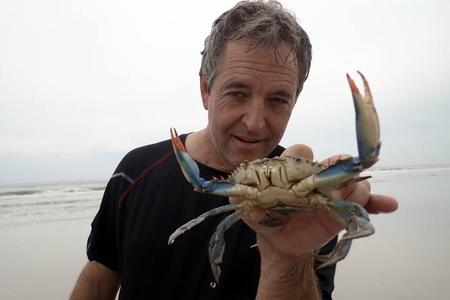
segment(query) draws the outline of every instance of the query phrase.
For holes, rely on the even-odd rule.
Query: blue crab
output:
[[[364,98],[360,93],[352,78],[347,74],[347,78],[353,97],[356,115],[356,124],[358,151],[359,156],[341,159],[330,165],[310,161],[304,158],[285,157],[265,158],[243,163],[230,174],[227,179],[213,179],[208,181],[200,177],[197,164],[189,154],[177,134],[175,129],[171,129],[172,142],[175,154],[185,178],[193,185],[195,191],[224,196],[241,197],[246,199],[238,204],[231,204],[215,208],[208,211],[178,228],[169,238],[169,244],[173,243],[177,237],[211,216],[230,211],[234,211],[221,222],[210,239],[209,248],[210,263],[215,280],[219,283],[220,271],[220,266],[225,248],[224,235],[227,229],[244,216],[256,209],[263,209],[270,212],[288,213],[299,210],[310,209],[319,206],[325,206],[331,214],[342,224],[346,231],[337,243],[335,248],[327,255],[319,255],[315,253],[316,259],[321,262],[318,268],[334,264],[345,258],[350,248],[353,239],[369,236],[374,233],[374,228],[365,209],[356,203],[339,199],[331,199],[330,192],[351,182],[356,182],[370,177],[358,176],[362,171],[372,166],[378,159],[381,144],[380,139],[379,122],[368,83],[363,75],[359,72],[364,84],[365,93]]]

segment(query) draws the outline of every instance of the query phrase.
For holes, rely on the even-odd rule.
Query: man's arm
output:
[[[76,283],[73,291],[69,300],[86,300],[93,299],[104,300],[115,299],[120,283],[120,277],[118,273],[113,271],[101,264],[95,261],[89,261],[83,269]]]
[[[296,257],[276,257],[273,255],[265,255],[266,251],[260,251],[262,256],[272,256],[270,257],[262,257],[261,271],[256,300],[298,299],[311,300],[320,300],[320,295],[319,288],[314,269],[314,260],[312,254],[307,254]],[[265,243],[258,243],[260,249]]]
[[[257,243],[261,258],[261,270],[257,293],[256,300],[279,300],[290,299],[317,300],[321,299],[320,290],[314,267],[314,259],[312,254],[312,250],[301,252],[302,244],[298,249],[291,240],[281,242],[282,246],[278,245],[277,241],[273,242],[273,235],[278,235],[279,227],[270,227],[258,224],[261,217],[266,215],[261,212],[256,212],[248,217],[246,221],[257,233]],[[313,160],[313,154],[311,149],[304,145],[294,145],[287,149],[282,155],[301,156]],[[287,228],[287,235],[297,231],[295,227]],[[283,251],[292,247],[296,248],[294,252]],[[308,224],[308,220],[300,225],[300,228]]]

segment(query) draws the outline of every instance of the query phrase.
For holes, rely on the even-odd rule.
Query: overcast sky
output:
[[[236,1],[193,1],[31,0],[5,1],[0,1],[0,184],[40,181],[107,179],[122,156],[132,148],[166,139],[172,126],[183,132],[199,130],[206,125],[206,114],[201,105],[198,84],[198,72],[203,42],[215,18],[234,5]],[[378,167],[404,165],[449,164],[450,96],[450,1],[443,0],[311,1],[281,1],[288,8],[293,11],[309,35],[313,45],[313,59],[311,73],[292,116],[282,144],[304,143],[311,146],[319,160],[337,153],[356,154],[353,104],[345,77],[348,71],[362,87],[355,70],[361,70],[369,80],[381,121],[382,151]]]

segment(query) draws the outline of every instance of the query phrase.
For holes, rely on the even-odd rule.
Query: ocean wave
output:
[[[44,192],[41,190],[18,190],[16,191],[12,191],[0,192],[0,197],[3,196],[18,196],[31,195],[40,193]]]
[[[80,204],[92,202],[92,199],[81,199],[77,200],[66,200],[62,201],[58,200],[47,200],[39,201],[28,203],[24,202],[6,203],[1,203],[0,205],[0,209],[15,208],[27,206],[47,206],[47,207],[59,205],[76,204],[80,205]]]
[[[0,226],[7,226],[13,224],[21,224],[52,221],[58,219],[64,220],[75,218],[90,218],[94,216],[99,207],[105,185],[98,183],[86,183],[72,184],[59,184],[35,186],[20,186],[0,187]]]
[[[371,180],[374,181],[399,180],[404,180],[410,178],[410,179],[422,177],[443,176],[450,176],[450,167],[445,166],[443,167],[429,167],[425,168],[413,167],[391,168],[368,170],[363,172],[362,175],[367,175],[372,176]]]

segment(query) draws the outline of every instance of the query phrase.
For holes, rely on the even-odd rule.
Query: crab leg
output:
[[[200,177],[200,174],[198,166],[194,159],[189,155],[186,149],[174,128],[170,129],[173,148],[178,162],[185,177],[194,187],[195,190],[201,192],[209,192],[212,190],[219,190],[221,186],[223,188],[228,188],[233,187],[229,184],[222,184],[218,186],[215,184]]]
[[[319,269],[335,264],[339,261],[345,258],[349,251],[351,247],[352,240],[339,240],[339,241],[335,247],[332,252],[326,255],[316,255],[314,256],[317,261],[321,262],[321,264],[316,268]]]
[[[378,159],[381,144],[380,139],[380,129],[378,116],[374,105],[373,100],[368,83],[362,73],[358,71],[358,73],[363,80],[365,93],[363,98],[351,77],[347,73],[347,79],[353,96],[356,118],[356,127],[358,148],[359,158],[364,169],[366,169],[373,165]]]
[[[328,202],[328,206],[331,210],[330,211],[335,214],[338,218],[343,224],[347,230],[347,233],[341,238],[344,240],[349,239],[353,239],[368,236],[374,233],[374,228],[370,221],[369,215],[365,209],[358,204],[350,201],[342,200],[332,200]]]
[[[236,209],[236,205],[231,204],[219,207],[210,210],[195,218],[176,229],[170,236],[168,242],[168,244],[172,244],[174,242],[176,238],[192,228],[202,222],[206,219],[212,216],[229,211]]]
[[[218,284],[221,272],[219,264],[222,263],[223,255],[225,248],[225,244],[224,235],[227,230],[239,220],[241,219],[242,211],[238,210],[232,214],[228,216],[218,225],[216,230],[210,239],[209,246],[209,254],[210,262],[214,278]]]
[[[331,253],[327,255],[317,255],[317,260],[324,262],[317,268],[322,268],[326,266],[334,264],[343,259],[348,253],[351,246],[351,241],[354,239],[368,236],[374,233],[374,228],[370,221],[368,214],[361,206],[350,201],[338,200],[332,200],[327,203],[330,210],[343,224],[347,231],[339,241]]]

